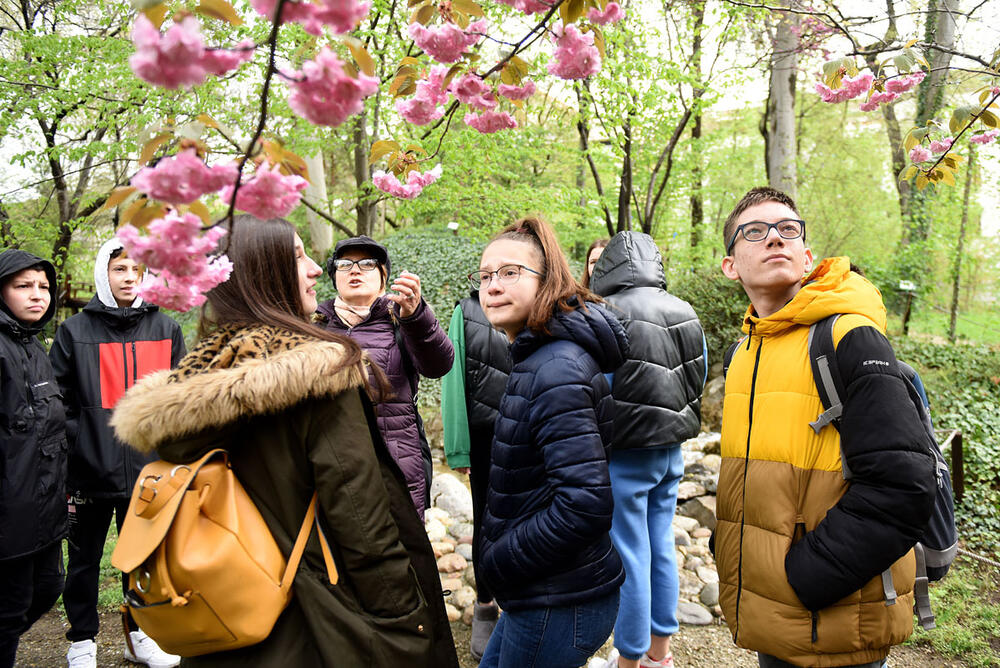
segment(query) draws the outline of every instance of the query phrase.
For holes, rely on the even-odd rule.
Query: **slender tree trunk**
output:
[[[975,175],[975,161],[976,153],[974,148],[970,145],[966,180],[964,186],[962,214],[952,269],[952,297],[950,309],[950,319],[948,336],[950,343],[955,343],[956,337],[957,314],[960,291],[962,259],[964,248],[964,241],[968,218],[971,185]]]
[[[777,24],[771,59],[767,121],[766,159],[768,179],[771,186],[785,192],[795,199],[797,189],[797,149],[795,119],[795,105],[798,38],[794,30],[798,22],[797,15],[785,14]]]
[[[631,230],[631,213],[630,204],[632,193],[633,174],[632,169],[632,149],[631,120],[634,112],[630,110],[624,121],[623,128],[624,145],[623,150],[624,154],[620,182],[617,212],[617,232]]]
[[[589,105],[589,95],[584,95],[583,91],[576,87],[581,112],[578,116],[577,127],[581,151],[591,172],[609,236],[614,236],[616,232],[609,208],[605,199],[605,193],[598,169],[589,150],[589,131],[588,116],[583,113],[584,107]],[[582,85],[586,89],[586,80]]]
[[[691,144],[693,160],[692,175],[692,186],[690,200],[691,227],[690,234],[690,246],[693,250],[701,244],[704,221],[700,142],[702,134],[702,114],[701,109],[696,99],[693,114],[693,123],[691,133]],[[700,82],[702,77],[702,30],[704,25],[705,5],[704,1],[694,2],[693,9],[694,22],[693,55],[692,60],[695,78]],[[696,97],[701,93],[702,89],[698,88],[694,91]]]
[[[353,170],[355,181],[358,191],[365,194],[358,198],[356,206],[356,215],[357,219],[356,234],[371,236],[377,221],[376,194],[371,191],[368,158],[370,151],[370,147],[366,124],[367,112],[363,112],[355,117],[353,132],[354,154]]]
[[[303,157],[308,171],[309,183],[304,193],[306,200],[315,206],[319,206],[327,201],[326,177],[322,152],[318,152],[312,155]],[[317,256],[323,258],[333,245],[333,230],[331,225],[320,217],[316,212],[307,209],[306,214],[309,225],[312,249]]]
[[[15,248],[19,247],[19,242],[14,238],[12,226],[9,221],[9,215],[0,201],[0,247],[7,248]]]
[[[575,82],[574,89],[578,102],[579,114],[578,126],[579,144],[581,156],[578,162],[575,181],[579,194],[578,206],[582,207],[586,205],[586,197],[584,190],[586,182],[587,154],[589,143],[589,108],[582,89],[584,82]]]

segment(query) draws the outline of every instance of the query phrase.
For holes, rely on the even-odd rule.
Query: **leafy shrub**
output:
[[[705,333],[709,356],[709,366],[722,362],[722,357],[729,346],[743,335],[741,328],[743,319],[748,303],[747,297],[739,284],[728,279],[715,269],[702,269],[668,277],[668,290],[673,294],[689,302],[698,315]]]

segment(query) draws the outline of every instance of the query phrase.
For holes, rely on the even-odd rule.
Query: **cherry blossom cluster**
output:
[[[970,142],[982,145],[985,145],[990,143],[997,139],[1000,134],[1000,129],[993,128],[982,133],[970,136]]]
[[[302,192],[309,184],[302,176],[281,174],[277,165],[272,167],[265,161],[259,165],[253,178],[243,181],[236,193],[235,207],[263,220],[286,217],[299,203]],[[235,184],[225,185],[219,196],[226,202],[231,200]]]
[[[913,148],[909,153],[909,157],[912,163],[917,164],[930,160],[932,156],[931,150],[919,145]]]
[[[498,0],[498,1],[519,11],[529,15],[545,12],[551,9],[551,5],[539,0]]]
[[[599,71],[601,66],[601,60],[600,53],[594,44],[594,34],[590,32],[583,33],[574,25],[564,26],[558,23],[553,29],[552,41],[557,45],[554,54],[555,61],[548,63],[548,72],[560,78],[570,80],[582,79],[592,75]]]
[[[506,111],[499,111],[489,110],[479,114],[471,112],[466,114],[463,119],[465,124],[481,133],[486,134],[494,133],[503,130],[517,128],[516,120]]]
[[[172,204],[189,204],[207,193],[216,192],[228,184],[235,184],[238,170],[234,164],[218,165],[210,168],[197,155],[195,149],[191,148],[182,151],[176,155],[162,159],[155,167],[144,167],[131,180],[131,184],[155,199]]]
[[[606,25],[620,21],[624,16],[624,12],[617,2],[612,1],[608,3],[603,11],[596,8],[590,8],[587,15],[589,20],[593,23],[600,25]]]
[[[406,184],[401,183],[395,174],[380,170],[373,173],[372,180],[376,188],[390,195],[407,200],[415,198],[424,188],[437,180],[442,172],[442,168],[440,163],[432,169],[422,173],[418,171],[410,171],[407,176]]]
[[[397,100],[396,105],[397,112],[409,123],[420,126],[426,125],[440,118],[444,113],[443,105],[447,103],[448,95],[444,87],[444,79],[448,70],[447,66],[439,65],[431,68],[427,79],[416,82],[416,92],[413,97],[405,100]]]
[[[323,47],[313,61],[306,61],[301,71],[289,76],[294,80],[289,83],[290,92],[288,104],[296,114],[316,125],[336,126],[363,109],[363,98],[371,95],[378,90],[378,80],[363,73],[352,76],[345,71],[344,64],[332,50]]]
[[[426,54],[439,63],[453,63],[461,59],[466,50],[478,43],[486,33],[487,21],[483,19],[472,23],[464,30],[455,24],[450,22],[429,28],[417,22],[411,23],[408,29],[408,34],[414,41]]]
[[[147,266],[149,271],[137,291],[143,299],[177,311],[186,311],[205,302],[205,293],[229,278],[233,266],[224,255],[209,257],[226,231],[218,226],[201,233],[202,221],[197,215],[172,211],[148,224],[146,235],[142,235],[131,223],[119,229],[118,235],[130,257]]]
[[[233,49],[205,48],[198,21],[189,15],[174,23],[165,33],[161,33],[145,15],[139,14],[133,28],[133,41],[137,50],[130,58],[130,66],[137,76],[152,84],[171,89],[201,84],[209,74],[222,75],[236,68],[253,57],[255,45],[249,40],[241,42]]]
[[[324,25],[339,34],[350,31],[368,14],[371,2],[359,2],[355,0],[322,0],[318,1],[285,1],[282,10],[281,23],[298,22],[307,33],[319,36]],[[251,6],[260,14],[273,21],[275,17],[277,0],[250,0]]]
[[[869,71],[865,71],[858,74],[854,77],[843,77],[840,88],[832,89],[821,82],[817,82],[815,88],[824,102],[831,103],[838,103],[856,98],[868,92],[871,88],[874,78],[873,74]]]

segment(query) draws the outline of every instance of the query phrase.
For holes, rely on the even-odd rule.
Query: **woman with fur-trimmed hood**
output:
[[[112,423],[121,439],[140,450],[154,450],[166,461],[190,463],[215,447],[228,449],[232,468],[261,513],[282,551],[288,555],[314,491],[318,494],[317,513],[334,555],[341,582],[331,586],[316,535],[308,543],[293,585],[294,597],[265,641],[243,649],[185,659],[185,665],[238,666],[458,666],[432,551],[402,478],[379,433],[365,388],[366,374],[361,349],[346,337],[325,331],[307,322],[317,305],[314,287],[323,270],[307,255],[291,223],[238,216],[226,251],[234,266],[231,278],[211,291],[202,325],[212,329],[174,371],[157,373],[138,383],[118,405]]]

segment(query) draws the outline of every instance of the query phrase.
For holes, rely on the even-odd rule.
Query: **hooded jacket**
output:
[[[390,313],[391,301],[383,295],[375,300],[366,319],[351,328],[336,314],[333,299],[320,304],[318,310],[324,321],[325,328],[351,337],[367,352],[373,362],[384,372],[392,388],[392,396],[378,403],[378,426],[391,453],[406,478],[414,504],[422,517],[428,503],[429,493],[416,406],[415,401],[420,376],[439,378],[451,368],[454,357],[453,346],[440,326],[430,306],[423,299],[411,317],[400,318]],[[399,338],[405,347],[405,351],[398,346],[395,321],[399,323]]]
[[[65,414],[52,368],[37,335],[54,315],[57,302],[56,271],[51,263],[25,251],[8,249],[0,254],[0,284],[22,270],[41,264],[49,282],[51,300],[47,310],[38,322],[27,324],[14,317],[7,304],[0,298],[0,560],[30,555],[61,539],[67,532],[67,509],[65,500],[66,460]]]
[[[116,439],[108,424],[112,410],[126,391],[145,375],[175,366],[186,351],[180,326],[172,319],[161,313],[156,305],[144,303],[138,296],[130,307],[119,307],[111,292],[108,276],[108,265],[111,253],[123,245],[116,238],[103,244],[97,256],[94,274],[97,293],[80,313],[69,318],[59,328],[50,352],[50,358],[64,398],[67,412],[67,434],[70,445],[68,493],[90,498],[123,498],[129,496],[139,472],[150,459],[126,448]]]
[[[799,666],[842,666],[880,661],[912,631],[912,587],[915,569],[912,547],[924,530],[934,502],[934,457],[885,335],[885,310],[876,287],[850,270],[847,258],[839,257],[821,262],[789,303],[767,318],[756,317],[751,306],[743,326],[747,335],[734,354],[726,379],[717,506],[716,555],[720,579],[720,603],[737,645],[772,655]],[[834,331],[839,370],[847,390],[839,433],[832,426],[815,433],[809,425],[823,410],[810,365],[807,339],[811,323],[840,312]],[[887,606],[880,574],[890,567],[899,601]],[[850,481],[844,479],[841,456],[852,474]]]
[[[652,238],[644,233],[624,232],[613,237],[599,259],[590,281],[591,290],[606,299],[610,310],[622,319],[629,341],[629,356],[615,373],[611,390],[615,400],[615,450],[653,448],[677,444],[697,435],[700,430],[700,400],[705,378],[704,334],[697,315],[688,303],[667,292],[661,255]]]
[[[613,507],[607,458],[613,435],[614,405],[605,375],[620,366],[628,351],[627,335],[618,320],[601,306],[591,303],[567,312],[557,311],[546,325],[548,334],[524,329],[510,346],[513,368],[500,404],[492,450],[488,493],[481,534],[481,573],[502,608],[510,610],[580,604],[616,592],[626,577],[622,563],[609,538]]]
[[[288,556],[314,490],[318,497],[317,516],[330,543],[340,580],[330,585],[317,535],[309,539],[293,583],[293,598],[266,640],[245,649],[185,659],[185,665],[220,667],[350,666],[369,667],[458,668],[432,548],[407,492],[405,481],[378,434],[372,408],[361,389],[365,382],[361,366],[345,367],[343,346],[264,326],[241,328],[225,327],[201,341],[173,372],[160,371],[140,381],[117,406],[112,423],[123,441],[171,462],[189,463],[216,447],[227,448],[232,469],[262,515],[281,551]]]

